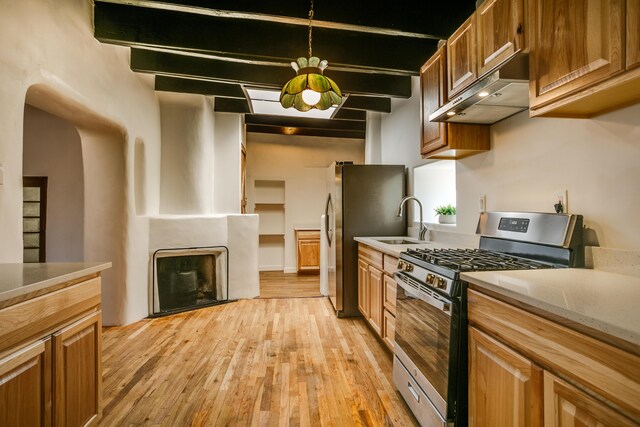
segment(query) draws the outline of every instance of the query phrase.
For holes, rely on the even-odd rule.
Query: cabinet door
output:
[[[481,76],[517,52],[524,48],[524,17],[522,0],[486,0],[479,7],[477,11],[477,31],[478,75]]]
[[[394,278],[385,274],[384,277],[384,286],[383,290],[384,294],[383,297],[384,305],[383,303],[385,309],[395,316],[396,312],[396,303],[397,285]]]
[[[53,371],[55,380],[54,399],[55,403],[54,412],[54,425],[70,427],[81,426],[93,421],[100,415],[101,381],[101,323],[100,312],[95,312],[53,335],[54,357]]]
[[[49,339],[32,344],[0,360],[0,426],[49,426],[51,422],[51,343]]]
[[[369,275],[368,264],[360,259],[358,262],[358,309],[365,319],[369,319]]]
[[[393,351],[395,344],[395,316],[385,309],[383,314],[384,318],[383,323],[383,334],[382,338],[389,348]]]
[[[580,390],[545,370],[544,375],[544,427],[553,427],[596,426],[600,427],[609,426],[613,427],[638,426],[608,406],[596,400]]]
[[[587,1],[569,0],[539,0],[530,3],[532,27],[530,45],[530,104],[531,108],[545,104],[604,80],[624,69],[624,47],[623,43],[624,15],[624,0],[591,0]]]
[[[382,337],[383,307],[383,272],[372,266],[369,266],[369,321],[374,330]]]
[[[626,68],[629,69],[640,66],[640,0],[627,0],[626,27]]]
[[[429,115],[433,113],[445,103],[446,91],[446,47],[442,46],[424,65],[421,69],[421,92],[422,96],[421,109],[421,154],[424,155],[447,145],[446,123],[442,122],[429,122]]]
[[[297,249],[298,255],[298,271],[319,270],[319,263],[320,243],[320,239],[302,239],[298,241]]]
[[[477,79],[476,38],[476,12],[450,37],[447,43],[447,76],[448,98],[450,100]]]
[[[542,426],[542,370],[527,359],[503,344],[474,328],[470,326],[469,331],[469,426],[511,427],[522,426]]]

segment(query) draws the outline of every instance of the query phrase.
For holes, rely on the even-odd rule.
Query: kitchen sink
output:
[[[409,245],[424,244],[428,243],[428,242],[415,239],[410,240],[402,238],[375,238],[374,240],[378,241],[382,243],[393,245]]]

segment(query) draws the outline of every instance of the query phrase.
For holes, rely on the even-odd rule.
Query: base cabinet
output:
[[[320,267],[320,231],[306,231],[296,230],[297,262],[297,272],[304,272],[319,273]]]
[[[51,339],[46,339],[37,342],[6,357],[0,361],[0,426],[47,426],[51,424],[51,353]]]
[[[54,352],[55,400],[54,426],[82,426],[88,424],[100,415],[101,365],[101,321],[99,312],[91,315],[53,335]]]

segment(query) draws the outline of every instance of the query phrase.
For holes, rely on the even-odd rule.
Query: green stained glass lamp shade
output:
[[[307,58],[301,57],[291,64],[297,75],[286,83],[281,91],[280,100],[281,105],[285,108],[292,107],[299,111],[305,112],[315,108],[319,110],[325,110],[333,106],[339,106],[342,102],[342,94],[339,88],[335,82],[322,74],[328,63],[325,59],[321,61],[316,57]]]

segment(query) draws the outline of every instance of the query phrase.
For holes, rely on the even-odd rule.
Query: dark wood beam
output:
[[[190,77],[215,81],[239,83],[279,88],[295,75],[292,68],[267,65],[259,65],[240,62],[234,62],[142,49],[131,48],[131,67],[133,71],[151,73],[168,76],[181,77]],[[334,80],[345,94],[369,94],[374,95],[407,98],[411,97],[411,78],[407,76],[350,72],[335,70],[327,70],[326,75]]]
[[[248,103],[245,99],[234,98],[216,97],[214,104],[214,111],[218,112],[237,113],[242,114],[251,112]]]
[[[349,120],[366,121],[366,111],[362,110],[358,110],[341,108],[334,115],[333,119],[340,120]]]
[[[261,125],[251,124],[246,127],[247,132],[276,134],[287,135],[314,136],[319,137],[363,139],[365,138],[365,132],[356,130],[317,129],[313,128],[306,128],[286,127],[266,125]]]
[[[234,84],[191,79],[166,76],[157,76],[155,80],[155,90],[162,91],[197,94],[226,97],[227,98],[239,98],[246,99],[244,92],[239,84]]]
[[[400,31],[434,35],[446,38],[474,12],[476,5],[476,0],[436,1],[429,2],[410,0],[370,0],[363,6],[363,2],[338,0],[317,0],[314,5],[315,21],[325,21],[369,27],[387,28]],[[273,15],[294,18],[302,18],[303,26],[309,9],[309,1],[291,0],[267,1],[243,0],[181,0],[163,0],[163,3],[209,10],[213,9],[239,12],[248,14]]]
[[[245,116],[245,124],[262,125],[297,128],[318,129],[345,130],[366,131],[366,121],[322,119],[265,115],[254,114]]]
[[[391,99],[384,97],[362,96],[350,95],[343,104],[341,108],[365,110],[388,113],[391,113]]]
[[[263,20],[232,18],[96,1],[94,8],[94,35],[100,41],[128,46],[162,47],[174,50],[194,51],[238,58],[270,60],[287,63],[298,57],[307,55],[308,45],[307,29],[303,26]],[[436,50],[437,40],[432,39],[321,28],[313,28],[313,53],[322,59],[326,59],[335,67],[359,67],[384,70],[395,70],[417,75],[421,66]]]

